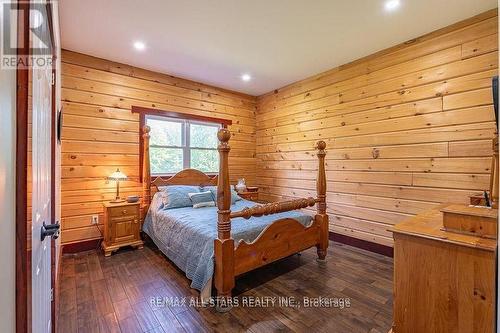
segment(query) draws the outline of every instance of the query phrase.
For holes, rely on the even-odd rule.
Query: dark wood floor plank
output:
[[[234,294],[241,301],[245,297],[272,297],[276,299],[290,296],[302,304],[304,297],[313,298],[317,297],[348,298],[351,307],[282,307],[278,306],[260,307],[235,307],[228,313],[218,313],[212,308],[197,308],[186,305],[154,304],[153,299],[167,297],[198,297],[198,293],[190,287],[191,281],[155,247],[146,246],[143,250],[122,249],[107,259],[97,250],[63,257],[60,295],[59,332],[148,333],[176,332],[357,332],[386,333],[392,325],[392,259],[338,243],[330,243],[326,264],[317,264],[316,251],[311,249],[238,277]]]
[[[59,287],[59,291],[61,292],[70,289],[76,289],[76,282],[74,274],[73,276],[62,276],[62,278],[60,280]]]
[[[76,305],[74,311],[66,311],[63,313],[59,312],[58,331],[60,333],[77,333],[77,324]]]
[[[141,285],[128,285],[124,287],[124,288],[130,303],[133,305],[134,304],[141,302],[147,301],[141,290]]]
[[[84,323],[83,324],[81,327],[78,327],[78,333],[100,333],[100,329],[99,322],[97,318],[96,318],[94,319],[93,319]]]
[[[194,333],[198,333],[209,332],[209,328],[205,326],[205,322],[203,318],[199,312],[193,309],[189,308],[187,310],[179,313],[175,315],[179,322],[186,332]]]
[[[93,299],[86,301],[77,303],[77,323],[78,331],[84,331],[92,329],[93,326],[97,324],[98,316],[95,303]]]
[[[96,299],[97,295],[104,293],[108,293],[108,290],[106,281],[103,277],[103,279],[91,282],[91,288],[94,299],[95,297]]]
[[[152,281],[141,284],[139,288],[141,291],[141,293],[146,300],[150,300],[152,298],[159,296],[157,291],[158,287],[158,284],[153,281]]]
[[[119,324],[115,314],[111,313],[106,315],[99,318],[99,323],[100,333],[119,333],[121,332]]]
[[[142,332],[141,328],[135,316],[131,316],[119,321],[119,325],[121,330],[121,333],[138,333]]]
[[[157,326],[159,327],[156,327],[151,330],[146,332],[147,333],[165,333],[165,332],[161,326]]]
[[[127,296],[120,280],[117,276],[113,276],[109,278],[106,278],[107,287],[113,302],[121,301],[122,300],[127,299]]]
[[[88,273],[84,272],[81,272],[76,274],[75,280],[76,288],[76,298],[77,303],[86,302],[90,300],[92,300],[92,292],[90,280]]]
[[[97,252],[93,252],[87,256],[87,262],[88,270],[90,277],[90,281],[95,281],[100,280],[104,278],[103,274],[99,260]]]
[[[106,290],[106,292],[95,294],[94,299],[96,305],[96,309],[99,316],[103,316],[114,313],[115,312],[113,304],[110,296],[108,292]]]
[[[156,318],[152,310],[149,305],[145,302],[141,302],[133,305],[132,306],[143,332],[146,332],[160,326],[160,324]]]
[[[118,320],[119,321],[135,315],[130,303],[127,298],[126,298],[114,303],[113,302],[114,311]]]
[[[146,332],[147,333],[165,333],[165,332],[161,326],[157,327],[153,329]]]
[[[184,328],[182,327],[180,323],[175,316],[170,310],[168,307],[159,307],[154,310],[154,313],[156,317],[160,323],[165,332],[185,332]]]
[[[74,255],[65,255],[64,260],[64,266],[61,266],[61,276],[62,278],[75,277],[75,260]]]
[[[77,308],[76,297],[76,288],[70,288],[72,289],[68,289],[60,291],[59,298],[59,310],[61,314],[69,313],[73,313],[76,315]]]

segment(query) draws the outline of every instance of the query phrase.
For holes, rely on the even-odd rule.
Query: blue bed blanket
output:
[[[163,209],[155,196],[147,214],[143,227],[143,231],[148,234],[161,251],[185,273],[188,279],[192,280],[191,287],[201,291],[211,279],[214,271],[214,240],[217,236],[217,207],[209,207],[197,208],[189,207],[170,209]],[[231,220],[231,233],[236,245],[241,239],[250,242],[256,239],[263,229],[277,219],[288,218],[294,218],[305,226],[310,225],[312,217],[300,211],[291,211],[260,217],[253,217],[249,219],[237,218]],[[240,200],[231,206],[231,211],[238,211],[246,207],[251,207],[257,204],[246,200]]]

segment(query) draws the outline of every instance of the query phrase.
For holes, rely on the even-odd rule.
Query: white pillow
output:
[[[216,206],[215,205],[211,191],[204,191],[206,192],[188,193],[188,194],[193,206],[193,208],[210,207]]]

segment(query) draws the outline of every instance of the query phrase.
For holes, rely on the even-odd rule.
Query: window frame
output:
[[[181,123],[181,146],[167,145],[155,145],[150,143],[150,148],[165,149],[182,149],[183,163],[183,169],[192,168],[191,163],[191,150],[204,150],[217,151],[217,147],[211,148],[191,146],[191,125],[200,125],[219,129],[223,128],[223,124],[216,122],[205,121],[185,119],[163,116],[146,114],[145,119],[145,125],[147,125],[148,119],[176,123]],[[177,172],[155,173],[151,172],[151,176],[172,176]],[[204,172],[209,175],[214,175],[218,174],[218,171]]]
[[[143,183],[144,171],[144,128],[146,124],[146,115],[157,115],[162,117],[166,117],[184,119],[203,121],[220,124],[222,128],[228,128],[228,126],[232,125],[232,120],[230,119],[211,117],[187,113],[183,113],[152,108],[141,106],[137,106],[131,105],[131,113],[139,115],[139,182]],[[212,176],[217,175],[218,172],[214,173],[206,173],[207,175]]]

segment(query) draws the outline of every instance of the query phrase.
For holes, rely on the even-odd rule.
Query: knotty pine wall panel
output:
[[[492,149],[491,141],[494,131],[494,117],[491,92],[491,78],[498,72],[498,19],[494,10],[389,49],[279,89],[258,98],[256,153],[257,157],[257,182],[261,189],[261,198],[272,201],[295,197],[314,196],[317,164],[314,148],[316,140],[325,140],[327,144],[327,172],[328,188],[327,199],[331,231],[369,241],[392,246],[392,234],[386,230],[394,224],[442,202],[467,203],[469,195],[488,188]]]
[[[190,81],[129,66],[69,51],[63,51],[62,60],[62,101],[64,112],[62,144],[62,185],[62,243],[69,243],[98,238],[100,237],[99,229],[91,223],[91,215],[99,215],[101,224],[103,216],[102,201],[114,198],[116,183],[107,181],[106,177],[119,167],[130,178],[121,184],[121,195],[142,194],[142,188],[139,179],[139,115],[131,113],[131,106],[140,106],[184,113],[231,119],[234,123],[229,128],[232,133],[229,164],[232,184],[243,176],[250,185],[256,183],[255,132],[255,120],[256,98]]]

